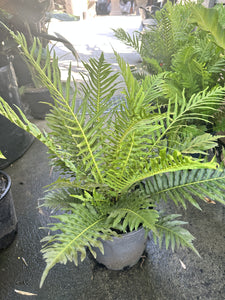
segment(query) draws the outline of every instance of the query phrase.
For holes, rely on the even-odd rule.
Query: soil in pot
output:
[[[18,223],[17,220],[14,204],[12,195],[11,190],[11,180],[9,176],[5,173],[1,171],[0,172],[0,249],[4,249],[8,247],[10,245],[14,239],[17,232]]]

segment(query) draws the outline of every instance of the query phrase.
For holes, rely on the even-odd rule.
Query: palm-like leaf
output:
[[[167,1],[162,10],[156,12],[155,18],[156,20],[156,25],[152,26],[151,30],[147,30],[141,33],[136,31],[132,36],[120,28],[114,31],[116,37],[127,45],[130,46],[140,54],[143,60],[143,64],[150,73],[154,72],[157,74],[163,70],[170,70],[170,67],[172,58],[178,49],[184,45],[189,40],[189,33],[193,30],[194,26],[186,21],[190,13],[190,8],[194,4],[190,3],[185,3],[174,5]]]
[[[109,102],[112,97],[117,89],[118,84],[117,80],[118,76],[118,73],[112,74],[111,65],[106,62],[103,54],[103,52],[98,60],[91,58],[88,63],[83,62],[84,67],[88,72],[88,77],[81,73],[84,81],[81,85],[82,89],[84,93],[88,98],[89,103],[88,108],[90,109],[89,114],[90,118],[94,117],[99,114],[109,109]]]
[[[189,97],[194,93],[196,93],[208,87],[211,88],[217,84],[223,85],[224,81],[223,77],[224,59],[221,49],[210,41],[208,37],[205,33],[201,38],[196,33],[196,38],[190,43],[188,43],[177,51],[172,60],[171,65],[172,72],[168,74],[169,84],[173,84],[181,90],[185,89],[186,96]]]
[[[199,134],[199,130],[197,130],[197,136],[194,135],[195,128],[191,126],[187,126],[187,132],[185,133],[183,129],[183,135],[178,136],[175,132],[174,135],[170,136],[171,141],[175,146],[178,150],[184,154],[187,154],[196,155],[196,153],[204,155],[208,155],[208,150],[213,149],[218,146],[218,138],[220,138],[223,136],[213,136],[209,133],[205,133]],[[175,137],[177,137],[176,142],[173,141],[175,141]],[[190,130],[194,131],[192,132],[188,131]],[[170,141],[168,141],[169,145]]]

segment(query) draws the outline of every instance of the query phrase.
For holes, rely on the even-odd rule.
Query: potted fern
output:
[[[49,66],[54,69],[46,75],[33,55],[28,49],[24,37],[19,34],[13,34],[27,60],[36,70],[40,80],[49,90],[54,100],[49,113],[46,118],[49,129],[48,133],[42,131],[29,121],[19,108],[17,114],[0,98],[0,113],[18,126],[32,134],[48,147],[51,161],[60,174],[59,178],[49,187],[43,205],[60,210],[53,218],[58,220],[47,228],[54,234],[45,236],[42,252],[47,265],[43,273],[40,285],[42,285],[50,269],[57,263],[65,263],[69,260],[76,263],[85,259],[87,249],[96,257],[96,248],[104,253],[103,243],[128,232],[138,231],[141,226],[147,233],[151,231],[155,240],[160,246],[164,237],[166,247],[171,246],[172,250],[181,246],[188,247],[198,254],[193,244],[194,238],[188,230],[183,227],[184,223],[177,214],[163,214],[158,205],[160,199],[167,201],[168,199],[186,208],[186,200],[200,210],[200,206],[194,195],[201,198],[208,197],[225,204],[222,190],[225,182],[225,171],[214,160],[206,161],[186,156],[176,149],[176,138],[188,132],[183,123],[183,119],[207,119],[208,115],[202,115],[202,110],[211,105],[220,105],[223,100],[225,92],[224,88],[218,87],[209,92],[205,91],[192,96],[191,102],[184,99],[182,106],[169,104],[165,113],[156,102],[162,94],[163,77],[159,75],[151,77],[147,76],[143,81],[139,82],[134,78],[128,65],[115,53],[123,80],[118,80],[119,75],[112,70],[112,66],[105,61],[103,53],[99,59],[92,58],[88,63],[83,63],[87,73],[82,74],[84,80],[79,93],[74,82],[75,92],[71,94],[71,69],[69,69],[66,90],[63,91],[56,57],[50,65],[50,53],[47,54],[46,70]],[[204,153],[201,142],[186,140],[190,142],[183,143],[183,148]],[[121,89],[120,82],[123,82],[123,94],[117,94]],[[112,100],[116,94],[118,101]],[[77,101],[82,95],[82,102]]]

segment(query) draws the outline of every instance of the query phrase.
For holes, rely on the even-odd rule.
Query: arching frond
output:
[[[105,218],[104,216],[99,215],[93,207],[87,204],[86,206],[75,204],[71,204],[71,207],[66,209],[69,213],[55,216],[60,222],[53,224],[48,228],[53,232],[60,230],[60,233],[47,236],[41,241],[45,243],[45,246],[42,250],[42,252],[47,264],[42,276],[40,285],[41,287],[50,269],[57,263],[65,264],[69,261],[73,261],[77,266],[79,260],[83,261],[86,256],[86,246],[95,256],[95,254],[91,247],[98,247],[104,254],[104,250],[102,244],[99,240],[99,238],[103,239],[109,239],[111,235],[115,234],[110,229],[103,226]]]
[[[151,195],[152,199],[157,202],[161,199],[165,201],[171,199],[176,204],[180,203],[186,208],[185,201],[189,201],[191,204],[200,209],[200,207],[196,199],[201,199],[204,201],[207,197],[211,199],[225,204],[224,197],[224,187],[223,183],[225,179],[225,169],[199,169],[193,170],[185,170],[172,173],[165,173],[162,175],[155,175],[145,181],[146,193]]]
[[[156,236],[153,232],[153,235],[155,243],[156,243],[158,239],[158,243],[160,247],[162,246],[162,242],[165,237],[165,245],[167,250],[170,244],[170,246],[173,252],[175,250],[175,246],[178,250],[181,247],[187,247],[194,251],[196,254],[200,256],[193,244],[194,239],[195,239],[191,233],[186,229],[182,227],[181,226],[188,223],[181,221],[176,219],[181,215],[173,214],[165,217],[163,217],[156,223],[156,227],[158,230],[158,236]]]
[[[89,102],[88,106],[90,110],[89,112],[89,116],[92,117],[109,109],[109,103],[108,103],[114,94],[118,87],[118,83],[117,79],[119,74],[117,72],[113,74],[112,69],[110,64],[106,62],[103,52],[99,58],[100,59],[91,58],[88,63],[83,62],[84,67],[88,72],[88,76],[85,76],[85,74],[81,74],[85,83],[81,83],[81,87]]]
[[[173,173],[177,171],[184,170],[206,168],[216,168],[218,163],[208,162],[202,162],[198,160],[194,160],[190,157],[181,155],[178,151],[174,151],[171,155],[166,153],[166,148],[160,151],[158,156],[154,158],[149,158],[149,161],[145,161],[140,158],[136,161],[131,161],[127,167],[126,171],[116,168],[115,170],[112,169],[108,171],[106,182],[113,189],[119,191],[119,193],[125,192],[134,185],[148,178],[155,176],[159,176],[161,179],[161,175],[169,172]],[[122,170],[123,172],[121,177]]]

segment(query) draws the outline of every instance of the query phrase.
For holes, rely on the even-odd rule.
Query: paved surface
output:
[[[38,228],[49,222],[49,212],[37,208],[39,199],[43,196],[43,186],[53,181],[58,176],[49,168],[46,148],[36,140],[25,155],[5,170],[11,175],[13,184],[12,188],[19,224],[18,234],[12,245],[6,250],[0,252],[0,300],[22,300],[30,297],[16,293],[14,289],[35,294],[31,299],[46,300],[149,300],[225,300],[225,207],[219,204],[213,205],[202,203],[202,213],[190,207],[184,214],[184,219],[189,220],[189,229],[196,238],[195,245],[201,255],[201,259],[187,249],[173,252],[160,249],[154,244],[150,235],[147,245],[146,255],[132,269],[121,271],[110,271],[99,265],[88,255],[87,259],[77,267],[70,263],[66,265],[58,265],[51,271],[44,284],[43,288],[39,290],[39,284],[44,265],[40,252],[40,239],[46,234]],[[69,23],[56,24],[50,30],[62,30],[65,36],[74,44],[81,56],[85,59],[106,50],[108,58],[113,60],[111,48],[107,41],[114,41],[109,29],[113,25],[122,25],[122,19],[114,18],[107,28],[106,26],[105,17],[99,17],[95,24],[99,29],[98,33],[94,32],[93,27],[84,22],[79,24]],[[120,45],[119,51],[130,63],[138,61],[138,56],[115,41],[114,48]],[[137,29],[140,23],[138,17],[128,16],[125,22],[129,30]],[[66,56],[62,60],[62,66],[68,64]],[[81,29],[86,30],[86,34],[81,34]],[[84,43],[78,38],[84,37]],[[60,51],[66,52],[63,46]],[[42,126],[45,122],[38,122]]]
[[[125,60],[127,62],[132,65],[137,64],[140,60],[140,56],[130,48],[115,38],[112,28],[116,29],[120,27],[124,28],[127,32],[132,33],[140,28],[141,24],[141,20],[140,16],[97,16],[97,17],[83,21],[75,22],[66,22],[54,21],[50,24],[49,31],[50,34],[58,33],[70,41],[78,53],[79,59],[77,63],[72,55],[64,45],[59,43],[54,48],[60,60],[60,65],[63,79],[65,79],[69,65],[72,59],[72,69],[74,72],[74,76],[77,80],[81,79],[78,73],[83,70],[81,61],[86,61],[91,57],[99,57],[103,50],[106,60],[112,64],[115,69],[117,69],[117,65],[114,54],[114,50],[120,54]]]

